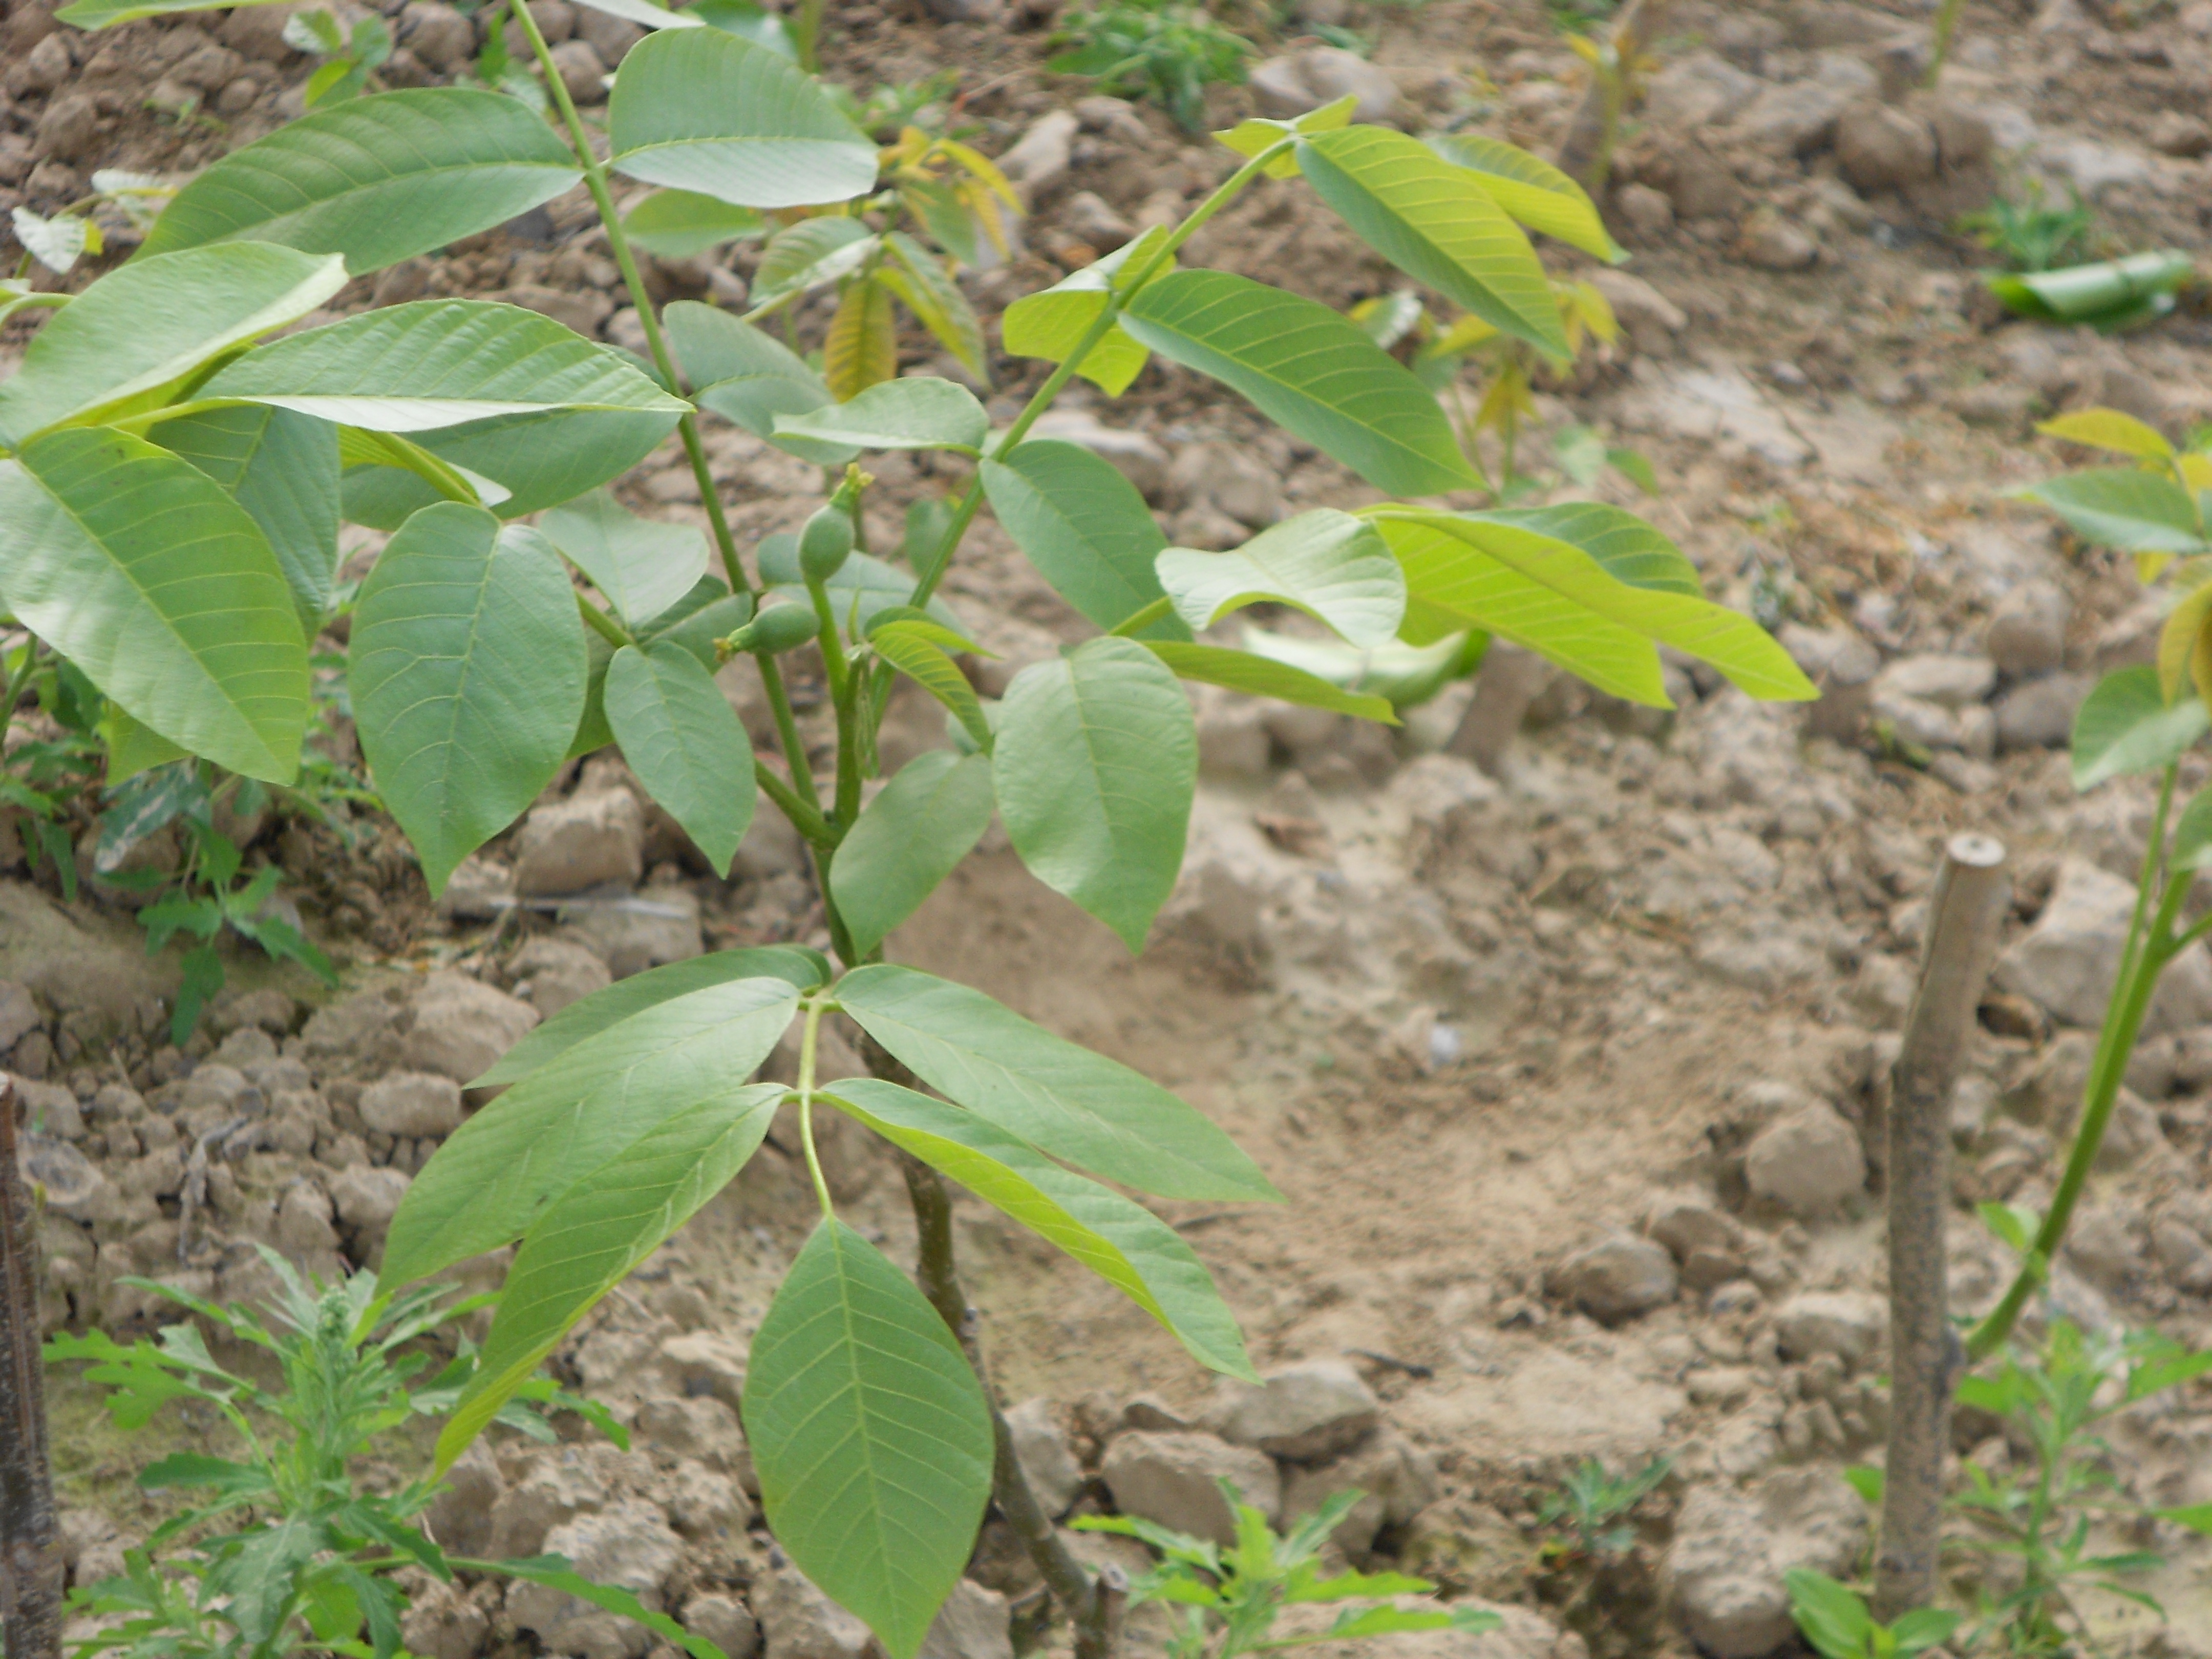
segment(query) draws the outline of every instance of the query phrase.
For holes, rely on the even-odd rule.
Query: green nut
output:
[[[799,562],[803,580],[811,585],[828,582],[843,567],[854,547],[854,531],[848,514],[832,504],[817,510],[805,523],[799,535]]]
[[[807,607],[793,604],[773,605],[761,611],[752,621],[728,637],[732,650],[777,656],[817,639],[819,632],[819,621]]]

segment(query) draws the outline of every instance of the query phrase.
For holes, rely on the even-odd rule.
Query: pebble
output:
[[[1262,1452],[1200,1432],[1133,1432],[1119,1435],[1109,1446],[1101,1470],[1117,1510],[1226,1546],[1235,1540],[1235,1516],[1216,1481],[1227,1479],[1245,1503],[1260,1510],[1273,1523],[1279,1520],[1282,1485],[1274,1462]]]
[[[1604,1237],[1573,1253],[1546,1274],[1547,1290],[1605,1323],[1615,1323],[1632,1319],[1675,1298],[1680,1280],[1674,1260],[1666,1248],[1650,1240],[1623,1234]]]
[[[1752,1194],[1797,1216],[1809,1218],[1826,1213],[1863,1188],[1866,1173],[1864,1156],[1856,1130],[1825,1102],[1815,1102],[1777,1120],[1753,1138],[1745,1151],[1745,1173]]]
[[[1306,1362],[1268,1374],[1259,1386],[1224,1378],[1210,1420],[1222,1437],[1234,1444],[1255,1447],[1274,1456],[1297,1462],[1320,1461],[1347,1449],[1373,1428],[1379,1418],[1380,1402],[1357,1370],[1343,1360],[1326,1359]]]

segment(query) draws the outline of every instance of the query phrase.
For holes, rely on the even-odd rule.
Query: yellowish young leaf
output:
[[[2206,584],[2188,593],[2169,616],[2161,630],[2158,645],[2158,667],[2162,695],[2169,706],[2179,700],[2185,678],[2193,679],[2203,695],[2212,691],[2212,584]]]
[[[896,374],[896,321],[889,289],[871,276],[854,282],[845,290],[824,339],[824,379],[838,402],[848,402],[869,387],[892,380]]]
[[[2166,460],[2174,456],[2172,447],[2163,435],[2143,422],[2115,410],[2100,407],[2070,412],[2038,425],[2039,433],[2087,447],[2130,455],[2144,460]]]

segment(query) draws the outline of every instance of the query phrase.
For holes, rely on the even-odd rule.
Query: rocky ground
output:
[[[963,1207],[961,1241],[987,1343],[1039,1489],[1064,1513],[1110,1505],[1201,1532],[1226,1516],[1210,1479],[1289,1517],[1344,1484],[1370,1492],[1338,1544],[1350,1560],[1398,1565],[1514,1611],[1500,1634],[1422,1638],[1438,1659],[1791,1650],[1780,1575],[1791,1565],[1846,1573],[1862,1558],[1868,1516],[1838,1473],[1879,1459],[1883,1399],[1882,1081],[1911,985],[1936,851],[1947,832],[1983,829],[2012,849],[2014,918],[1954,1114],[1954,1293],[1962,1307],[1993,1298],[2008,1270],[1971,1206],[2047,1195],[2124,926],[2149,797],[2128,786],[2075,796],[2060,746],[2098,672],[2148,655],[2156,611],[2120,561],[2073,545],[2005,492],[2078,458],[2028,436],[2049,410],[2112,404],[2177,433],[2212,416],[2212,323],[2188,309],[2120,340],[2003,321],[1983,300],[1972,249],[1946,230],[1999,184],[2039,177],[2084,193],[2114,246],[2201,249],[2212,221],[2212,4],[1972,6],[1940,98],[1911,91],[1928,50],[1919,9],[1683,0],[1656,46],[1647,105],[1615,170],[1608,216],[1635,257],[1605,290],[1626,337],[1539,398],[1646,451],[1665,487],[1656,501],[1601,482],[1676,537],[1711,589],[1773,623],[1829,696],[1809,710],[1762,709],[1686,665],[1671,717],[1629,709],[1560,681],[1533,691],[1517,739],[1468,759],[1473,687],[1420,711],[1397,736],[1209,691],[1200,699],[1205,781],[1183,882],[1152,951],[1134,963],[991,840],[893,944],[1142,1067],[1218,1115],[1269,1169],[1280,1211],[1165,1206],[1243,1317],[1268,1386],[1212,1389],[1172,1344],[1105,1289],[978,1206]],[[155,1317],[146,1273],[222,1298],[266,1285],[252,1243],[325,1273],[375,1259],[409,1176],[471,1109],[462,1087],[509,1042],[575,997],[650,965],[742,943],[825,941],[799,848],[757,823],[731,881],[701,872],[611,754],[574,769],[439,908],[387,830],[349,846],[295,819],[250,825],[348,981],[337,997],[238,960],[232,994],[183,1052],[165,1045],[173,969],[147,959],[116,893],[64,907],[47,878],[0,884],[0,1043],[40,1119],[51,1318],[129,1329]],[[781,1130],[733,1188],[605,1304],[559,1363],[632,1426],[635,1449],[494,1442],[471,1454],[435,1518],[449,1547],[551,1550],[674,1611],[738,1659],[862,1659],[866,1633],[800,1580],[759,1531],[736,1408],[747,1341],[812,1212],[793,1140]],[[1023,252],[972,282],[989,311],[1170,216],[1225,171],[1154,112],[1039,70],[1047,7],[949,21],[872,3],[830,9],[833,71],[858,86],[961,66],[966,108],[1032,208]],[[296,111],[306,62],[283,45],[282,6],[98,36],[57,29],[39,0],[14,0],[0,76],[0,189],[52,210],[94,167],[182,172]],[[2084,1325],[2212,1341],[2212,962],[2173,971],[2053,1292]],[[1372,64],[1331,54],[1286,25],[1254,88],[1217,94],[1217,114],[1344,90],[1410,129],[1469,125],[1544,148],[1576,96],[1569,51],[1537,7],[1439,0],[1415,10],[1307,0],[1306,24],[1351,24],[1378,41]],[[1364,487],[1221,392],[1157,365],[1118,403],[1070,401],[1052,427],[1123,465],[1174,534],[1224,546],[1303,505],[1364,499]],[[488,295],[635,341],[588,205],[566,199],[472,243],[355,285],[338,310],[428,293]],[[1291,184],[1263,185],[1199,239],[1201,258],[1343,304],[1397,284]],[[638,1658],[646,1638],[532,1587],[424,1589],[407,1642],[431,1659],[479,1651]],[[1577,1460],[1673,1460],[1632,1550],[1599,1570],[1540,1554],[1541,1495]],[[1079,627],[987,524],[946,586],[986,645],[988,690]],[[59,1453],[81,1579],[151,1523],[123,1477],[146,1454],[105,1435],[64,1382]],[[2159,1504],[2212,1502],[2212,1395],[2200,1386],[2119,1419],[2112,1454],[2131,1492]],[[2117,1602],[2096,1607],[2106,1638],[2148,1655],[2202,1655],[2212,1639],[2206,1552],[2166,1528],[2139,1541],[2174,1564],[2154,1579],[2166,1626]],[[1033,1583],[996,1523],[934,1639],[934,1659],[1007,1654]],[[727,428],[709,450],[742,536],[795,525],[818,476]],[[395,84],[452,74],[477,26],[438,0],[393,6]],[[911,1247],[891,1166],[859,1137],[832,1139],[840,1200],[895,1250]],[[602,14],[537,0],[580,96],[636,32]],[[926,459],[889,458],[877,489],[882,538],[944,479]],[[740,295],[755,253],[660,264],[663,293]],[[627,485],[635,505],[696,516],[696,488],[672,452]],[[886,761],[943,740],[928,706],[899,704]],[[1962,1416],[1960,1449],[2000,1470],[2025,1449]],[[1010,413],[1034,369],[995,364]],[[757,726],[765,713],[741,667],[726,678]]]

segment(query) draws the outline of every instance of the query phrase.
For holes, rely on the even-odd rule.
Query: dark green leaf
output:
[[[927,751],[908,762],[864,810],[836,853],[830,871],[830,887],[855,948],[865,956],[908,918],[970,851],[988,825],[994,805],[990,760],[981,754],[962,757],[940,750]]]
[[[758,212],[690,191],[665,190],[653,191],[623,216],[623,228],[631,243],[664,258],[685,259],[730,241],[762,237],[769,223]]]
[[[310,640],[332,604],[340,506],[340,471],[336,428],[311,417],[264,405],[211,410],[156,425],[147,434],[153,442],[188,460],[211,477],[255,520],[269,543],[298,605]]]
[[[695,527],[637,517],[621,506],[608,491],[600,489],[548,512],[539,522],[538,530],[605,594],[623,620],[634,629],[648,624],[690,592],[706,572],[710,554],[705,537]]]
[[[985,459],[980,472],[994,513],[1012,538],[1056,592],[1100,629],[1112,629],[1164,594],[1153,562],[1167,544],[1141,496],[1123,475],[1105,459],[1073,443],[1030,440],[1001,459]],[[1139,637],[1188,640],[1190,631],[1179,617],[1168,615],[1142,631]]]
[[[865,450],[977,449],[988,432],[988,416],[972,394],[953,382],[932,377],[909,376],[872,385],[843,404],[827,404],[804,414],[782,416],[775,422],[776,437],[795,436],[823,443]]]
[[[744,728],[708,670],[682,644],[661,641],[647,647],[625,647],[616,653],[607,674],[603,698],[610,726],[625,759],[653,798],[675,818],[717,874],[725,876],[753,816],[757,792],[750,744]]]

